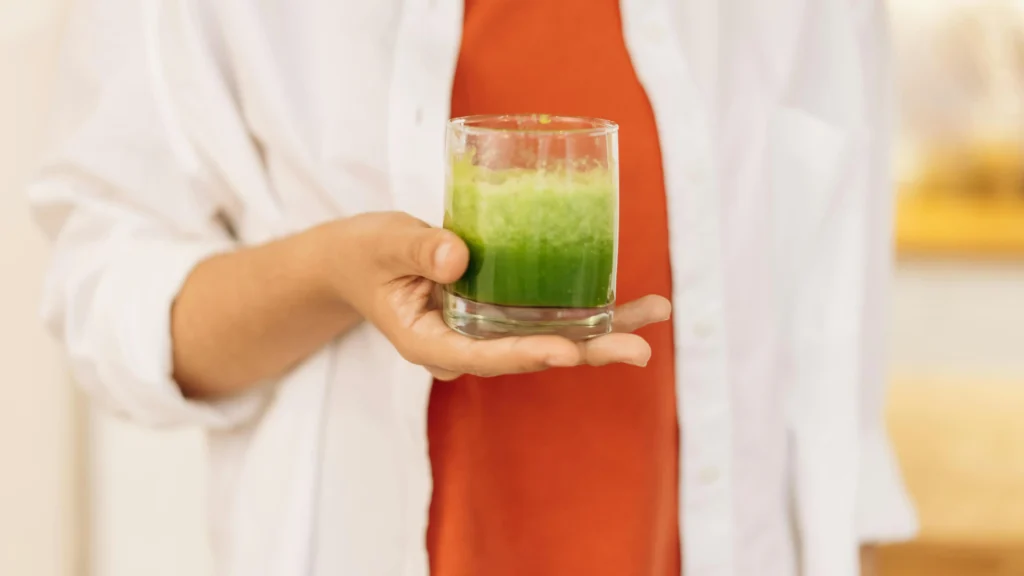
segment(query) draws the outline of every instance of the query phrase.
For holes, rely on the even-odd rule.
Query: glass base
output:
[[[585,340],[611,332],[614,303],[604,307],[594,308],[514,307],[477,302],[451,293],[445,290],[443,295],[442,314],[447,325],[454,330],[469,337],[487,339],[510,336],[557,335],[573,340]]]

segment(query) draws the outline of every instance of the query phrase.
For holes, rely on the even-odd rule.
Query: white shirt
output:
[[[443,143],[464,7],[459,0],[221,0],[93,0],[82,6],[67,52],[63,104],[58,110],[59,150],[31,188],[39,222],[56,240],[43,315],[66,345],[77,379],[97,400],[139,422],[155,425],[199,424],[209,429],[214,538],[220,573],[233,576],[427,576],[425,531],[432,484],[426,439],[427,372],[405,362],[372,326],[362,325],[281,379],[243,398],[210,405],[186,401],[171,378],[169,309],[193,265],[212,254],[281,237],[323,221],[373,210],[398,209],[438,225],[443,197]],[[681,450],[681,525],[685,576],[855,576],[858,542],[911,535],[915,522],[890,452],[882,419],[886,294],[890,267],[889,105],[885,24],[881,0],[621,0],[626,44],[659,122],[670,217]]]

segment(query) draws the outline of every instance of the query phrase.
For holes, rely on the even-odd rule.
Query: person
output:
[[[741,0],[436,0],[207,2],[123,2],[79,7],[62,88],[60,150],[30,187],[37,218],[56,244],[44,296],[44,317],[66,346],[76,379],[101,403],[143,425],[202,425],[209,435],[212,536],[220,575],[442,576],[580,573],[627,576],[854,576],[859,546],[906,537],[915,527],[881,421],[885,293],[890,264],[889,104],[884,6],[880,0],[769,3]],[[533,112],[607,118],[621,127],[620,265],[615,333],[581,344],[551,336],[474,341],[448,330],[431,304],[432,287],[456,280],[467,267],[468,252],[458,236],[439,228],[444,192],[444,130],[451,116]]]

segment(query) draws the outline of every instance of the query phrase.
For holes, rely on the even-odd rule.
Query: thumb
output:
[[[384,241],[394,245],[385,248],[385,252],[391,254],[386,263],[390,272],[397,277],[413,275],[423,277],[440,284],[445,284],[456,281],[465,272],[469,258],[468,248],[458,236],[449,230],[429,227],[423,227],[399,233]]]

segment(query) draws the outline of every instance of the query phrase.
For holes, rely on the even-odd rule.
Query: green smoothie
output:
[[[508,306],[577,308],[598,308],[614,303],[617,220],[616,174],[602,168],[583,171],[511,169],[496,171],[457,162],[452,167],[444,226],[459,235],[469,247],[470,263],[464,276],[448,288],[452,293],[474,301]]]

